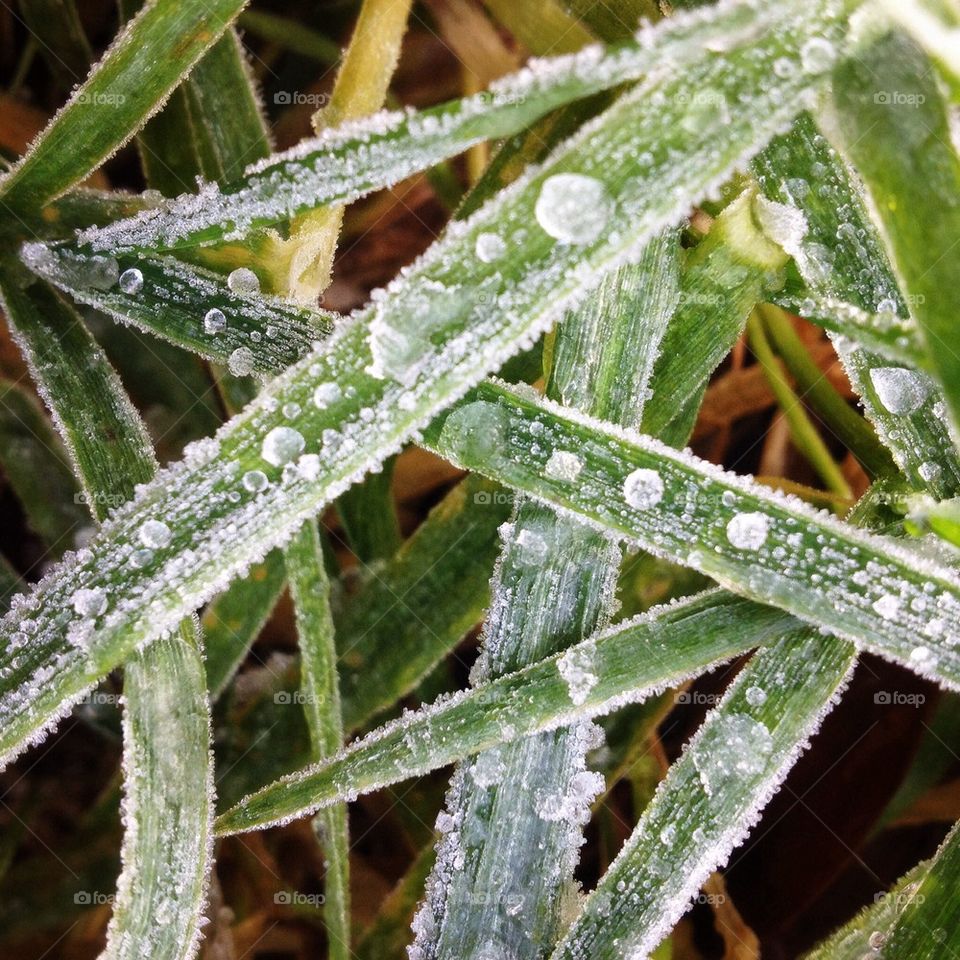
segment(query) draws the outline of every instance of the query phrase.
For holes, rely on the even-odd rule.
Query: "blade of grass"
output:
[[[818,131],[807,114],[796,122],[790,132],[774,140],[753,163],[764,192],[773,200],[801,210],[807,226],[798,265],[808,286],[818,295],[838,298],[870,311],[906,313],[904,300],[883,249],[882,242],[867,213],[861,193],[839,155]],[[960,463],[943,418],[935,414],[939,391],[927,375],[891,364],[870,347],[860,348],[856,337],[833,337],[834,346],[879,435],[912,486],[942,497],[955,496],[960,489]],[[895,385],[900,381],[913,386],[920,401],[901,404],[888,400],[891,410],[882,401],[880,388],[885,386],[885,378]]]
[[[153,957],[190,960],[198,947],[212,853],[212,770],[209,753],[210,730],[204,673],[197,625],[188,618],[178,628],[137,653],[126,664],[124,687],[124,817],[128,824],[121,853],[123,863],[104,956],[110,958],[138,958],[148,949]],[[155,470],[155,461],[144,428],[103,354],[75,314],[42,282],[29,283],[7,264],[0,275],[0,291],[17,340],[69,449],[95,518],[102,521],[108,512],[108,498],[128,498]],[[154,527],[140,529],[141,550],[158,546],[170,530],[159,520]],[[74,604],[98,607],[106,600],[101,593],[75,594]],[[73,641],[82,648],[86,639],[78,634]]]
[[[418,775],[483,750],[539,732],[561,728],[641,700],[717,663],[774,640],[796,622],[783,614],[715,590],[652,611],[610,628],[563,653],[453,696],[379,728],[326,763],[297,772],[244,799],[220,817],[216,829],[222,834],[261,828],[307,814],[326,805]],[[579,650],[591,656],[596,683],[573,701],[568,681],[558,666],[564,656],[575,656]]]
[[[343,743],[343,729],[337,673],[333,623],[329,602],[329,588],[316,520],[304,523],[284,553],[295,612],[300,652],[301,689],[311,741],[312,761],[319,762],[339,752]],[[336,804],[325,809],[313,820],[313,828],[325,854],[325,869],[323,914],[328,940],[328,955],[335,960],[350,958],[349,841],[346,804]]]
[[[951,688],[960,684],[960,661],[952,646],[960,625],[960,590],[953,572],[901,544],[853,528],[792,498],[665,446],[654,439],[623,431],[506,386],[485,383],[471,394],[471,398],[430,425],[423,438],[427,446],[463,468],[477,471],[563,510],[571,510],[605,530],[630,540],[655,554],[697,569],[739,593],[779,606]],[[574,452],[582,465],[576,483],[555,479],[545,470],[546,462],[556,449]]]
[[[277,156],[249,171],[244,179],[224,187],[209,185],[198,195],[179,198],[137,218],[85,232],[79,239],[97,252],[129,250],[166,251],[239,237],[253,229],[285,221],[316,207],[346,202],[372,190],[393,184],[483,140],[499,138],[522,129],[560,105],[650,74],[651,81],[659,79],[653,68],[669,58],[679,70],[686,62],[704,64],[704,46],[750,46],[746,36],[791,23],[789,12],[765,0],[759,4],[731,2],[672,18],[604,56],[600,48],[590,48],[576,55],[545,61],[492,86],[491,91],[407,116],[392,114],[355,122]],[[777,78],[782,99],[789,101],[790,91],[810,87],[822,72],[819,66],[811,72],[801,70],[791,79]],[[689,111],[688,127],[700,122],[702,134],[721,119],[702,109]],[[799,49],[786,38],[793,23],[780,43],[768,42],[771,53],[799,56]],[[857,6],[850,0],[824,13],[827,19]],[[735,54],[726,73],[744,70]],[[757,108],[778,114],[785,107],[759,104]],[[737,118],[753,127],[761,116]],[[716,103],[720,105],[725,91],[718,89]],[[713,83],[709,69],[703,83]],[[834,40],[842,40],[834,25]]]
[[[740,843],[845,686],[856,659],[853,646],[802,627],[754,656],[671,768],[633,832],[551,957],[555,960],[611,960],[627,955],[645,959],[669,932],[712,871],[726,860],[733,848]]]
[[[23,506],[28,523],[56,557],[75,544],[76,536],[89,522],[65,452],[45,413],[32,395],[12,381],[0,378],[0,459],[6,480]]]
[[[958,250],[948,244],[931,258],[928,237],[960,237],[960,160],[952,143],[947,110],[932,66],[914,42],[900,34],[879,40],[838,70],[833,94],[839,122],[829,135],[836,136],[864,179],[890,247],[891,254],[938,379],[943,388],[950,419],[955,432],[960,414],[960,357],[953,347],[955,322],[960,306],[960,293],[954,280],[960,267]]]
[[[11,172],[0,181],[0,200],[20,211],[35,211],[86,177],[137,131],[161,106],[174,87],[224,31],[243,4],[243,0],[182,0],[175,4],[153,0],[122,30],[102,59]]]
[[[364,312],[343,323],[323,347],[276,378],[247,409],[182,463],[166,469],[108,521],[82,554],[59,566],[0,625],[0,637],[8,638],[27,614],[38,623],[36,637],[28,648],[7,648],[1,660],[11,681],[1,701],[0,752],[7,757],[45,729],[83,690],[123,659],[136,644],[159,634],[227,585],[242,569],[291,536],[306,518],[389,455],[473,384],[586,297],[602,276],[636,253],[653,233],[679,219],[687,208],[757,150],[794,111],[794,98],[823,76],[801,73],[771,82],[769,61],[801,48],[812,35],[843,40],[846,5],[820,0],[822,7],[782,13],[778,28],[717,58],[705,54],[685,72],[621,100],[562,147],[551,164],[522,178],[441,240]],[[544,230],[530,228],[545,179],[572,170],[606,183],[623,230],[609,230],[585,244],[556,243]],[[79,589],[107,589],[116,604],[97,623],[86,656],[70,650],[66,632],[84,619],[72,610],[71,596]],[[698,127],[678,122],[696,107],[690,94],[705,84],[734,96],[756,95],[757,112],[698,116]],[[171,545],[141,569],[130,569],[128,559],[135,529],[159,514],[172,529]],[[474,257],[478,235],[496,230],[511,252],[509,262],[488,264]],[[57,681],[25,699],[15,695],[15,685],[56,662]],[[444,318],[428,343],[417,342],[427,302]],[[309,456],[294,468],[292,445],[275,449],[276,439],[295,441],[291,429],[311,445]],[[338,383],[343,394],[320,409],[313,400],[317,386]],[[243,485],[242,477],[255,470],[265,474],[269,485],[258,492]],[[392,349],[397,337],[415,336],[413,354],[400,355]],[[648,147],[661,152],[652,164],[637,160]],[[322,440],[325,458],[317,462],[313,451]]]

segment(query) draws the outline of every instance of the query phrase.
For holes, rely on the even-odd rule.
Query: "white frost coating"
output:
[[[614,211],[614,201],[604,184],[596,178],[579,174],[563,174],[550,175],[544,182],[535,206],[535,215],[539,224],[548,235],[563,242],[574,244],[589,244],[596,240],[605,229]]]
[[[162,549],[170,544],[172,537],[172,532],[170,528],[165,522],[151,518],[142,524],[138,533],[139,538],[146,547],[153,549]]]
[[[595,645],[586,642],[580,644],[564,653],[557,662],[558,671],[567,683],[571,700],[575,705],[582,705],[599,679],[593,671],[597,668],[595,663],[596,651]]]
[[[497,234],[490,232],[482,232],[476,237],[475,250],[477,258],[483,263],[491,263],[505,255],[507,249],[506,242]]]
[[[905,368],[891,367],[874,367],[870,372],[870,378],[879,400],[887,411],[893,414],[904,415],[912,413],[920,408],[934,389],[932,382],[922,374]]]
[[[342,396],[342,392],[338,384],[333,382],[327,382],[319,385],[315,388],[312,399],[315,406],[319,409],[325,409],[339,400]]]
[[[745,778],[761,774],[766,767],[767,759],[773,748],[773,739],[769,730],[764,724],[745,714],[723,713],[716,716],[714,722],[706,726],[692,754],[693,762],[697,770],[706,793],[711,797],[718,791]]]
[[[757,196],[753,203],[753,208],[761,227],[766,235],[787,253],[794,257],[803,255],[803,241],[808,229],[807,221],[803,212],[795,207],[771,201],[762,196]]]
[[[803,44],[800,53],[802,68],[808,72],[819,73],[829,69],[837,59],[838,52],[834,44],[825,38],[817,37],[812,37]]]
[[[237,347],[230,355],[228,361],[228,369],[233,376],[247,376],[251,374],[255,367],[255,360],[254,355],[250,348],[246,347]]]
[[[274,428],[267,433],[263,440],[261,451],[263,459],[275,466],[281,466],[297,458],[304,448],[305,444],[304,438],[300,432],[290,427],[281,426]]]
[[[105,612],[108,603],[106,594],[103,590],[96,588],[81,588],[74,593],[71,599],[73,608],[81,617],[96,617]]]
[[[656,470],[645,468],[640,468],[630,473],[626,478],[623,485],[624,500],[632,507],[639,510],[648,510],[656,506],[663,499],[664,487],[662,478]]]
[[[545,466],[545,474],[552,479],[570,482],[575,481],[581,472],[583,464],[575,452],[563,450],[555,450],[551,455]]]
[[[757,512],[736,513],[728,522],[726,528],[726,535],[731,545],[739,549],[750,550],[758,550],[766,541],[771,521],[767,515]]]
[[[251,294],[260,292],[260,281],[256,273],[248,268],[240,267],[230,272],[227,277],[227,286],[232,292],[244,294]]]
[[[224,331],[227,326],[227,322],[225,314],[219,308],[211,308],[204,316],[204,320],[203,324],[205,332],[214,335],[218,334]]]

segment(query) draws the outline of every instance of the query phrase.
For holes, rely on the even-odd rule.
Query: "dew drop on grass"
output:
[[[141,525],[138,535],[144,546],[153,549],[162,549],[170,543],[172,537],[172,533],[168,525],[162,521],[151,519],[146,521]]]
[[[703,734],[693,750],[693,762],[699,774],[706,793],[711,796],[730,782],[762,773],[773,747],[773,740],[769,730],[763,723],[744,714],[719,714],[703,728]]]
[[[260,281],[256,274],[248,268],[240,267],[230,272],[227,278],[227,286],[232,292],[246,294],[259,292],[260,288]]]
[[[141,548],[133,551],[130,556],[129,565],[135,569],[142,569],[151,563],[154,557],[153,551],[146,548]]]
[[[738,514],[731,518],[726,527],[726,534],[729,541],[735,548],[749,550],[757,550],[763,545],[767,538],[769,526],[769,518],[764,514],[757,512],[747,512]]]
[[[292,401],[283,405],[282,410],[283,416],[288,419],[293,419],[299,416],[301,412],[301,406],[297,403]]]
[[[579,457],[570,451],[557,450],[552,453],[545,466],[545,475],[552,479],[570,482],[576,480],[582,469],[582,463]]]
[[[872,604],[873,609],[885,620],[891,620],[895,618],[899,612],[901,604],[898,598],[887,593]]]
[[[595,671],[595,647],[591,644],[582,644],[567,651],[559,660],[557,664],[558,670],[568,686],[568,691],[571,701],[578,706],[583,704],[598,681]]]
[[[317,386],[313,394],[313,403],[319,409],[325,409],[339,400],[342,394],[339,385],[334,382],[326,382]]]
[[[71,602],[76,613],[84,617],[96,617],[103,613],[107,606],[107,600],[105,592],[98,588],[81,588],[74,592],[71,598]]]
[[[830,68],[837,58],[837,51],[833,43],[823,38],[812,37],[803,44],[800,51],[801,65],[806,72],[815,74],[821,73]]]
[[[665,845],[669,845],[673,843],[676,838],[676,828],[673,824],[669,824],[661,830],[659,836],[660,842]]]
[[[870,370],[871,380],[880,402],[886,410],[895,415],[905,415],[915,412],[929,396],[930,384],[918,373],[904,368],[890,367],[878,367]]]
[[[593,242],[602,234],[613,212],[614,203],[604,184],[596,178],[580,174],[564,173],[548,177],[544,182],[535,205],[535,217],[545,232],[553,238],[567,243],[586,244]]]
[[[228,368],[231,374],[235,376],[246,376],[252,373],[254,366],[254,354],[248,347],[239,347],[230,354],[228,361]]]
[[[215,335],[221,333],[226,329],[227,323],[225,314],[217,308],[212,308],[204,315],[204,329],[206,333]]]
[[[507,249],[505,241],[498,235],[490,232],[482,232],[476,237],[475,250],[476,256],[481,262],[490,263],[498,259],[504,255]]]
[[[647,510],[658,504],[663,497],[664,489],[662,478],[656,470],[641,468],[635,470],[626,477],[623,486],[623,492],[625,500],[631,507],[641,510]]]
[[[296,458],[303,451],[305,444],[303,436],[296,430],[290,427],[280,426],[270,430],[264,438],[261,451],[263,459],[275,466],[281,466]]]
[[[248,492],[255,493],[261,492],[268,486],[269,482],[267,475],[263,471],[257,470],[251,470],[244,473],[241,482],[243,486]]]
[[[139,293],[143,287],[143,276],[141,270],[134,268],[130,268],[123,271],[119,278],[118,284],[122,292],[132,295]]]
[[[756,707],[762,706],[767,701],[767,694],[760,687],[754,686],[749,686],[745,692],[745,698],[750,705]]]

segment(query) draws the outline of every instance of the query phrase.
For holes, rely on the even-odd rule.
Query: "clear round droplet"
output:
[[[204,329],[206,333],[215,335],[220,333],[226,329],[227,323],[225,314],[219,308],[213,308],[208,310],[204,317]]]
[[[589,244],[600,237],[607,225],[613,212],[614,202],[605,185],[596,178],[579,174],[566,173],[553,175],[545,180],[535,205],[535,216],[542,229],[554,239],[573,244]]]
[[[264,438],[262,446],[262,455],[264,460],[275,466],[281,466],[296,458],[303,451],[305,443],[303,436],[296,430],[290,427],[280,426],[270,430]]]
[[[143,276],[141,270],[134,268],[130,268],[123,271],[119,278],[118,284],[122,292],[133,295],[139,293],[143,287]]]
[[[255,358],[253,353],[248,347],[238,347],[231,354],[228,360],[228,368],[231,374],[235,376],[245,376],[250,375],[253,371]]]
[[[502,257],[505,253],[507,248],[505,242],[499,235],[488,232],[482,232],[476,237],[475,250],[476,256],[481,262],[490,263]]]
[[[141,541],[146,547],[153,549],[162,549],[170,543],[172,537],[172,533],[169,527],[165,522],[154,519],[150,519],[144,522],[141,526],[138,534]]]
[[[244,488],[251,493],[257,493],[263,491],[268,486],[269,482],[267,475],[263,471],[257,470],[250,470],[244,474],[241,481]]]
[[[256,274],[248,268],[240,267],[230,272],[227,278],[227,286],[232,292],[245,294],[256,293],[260,291],[260,281]]]

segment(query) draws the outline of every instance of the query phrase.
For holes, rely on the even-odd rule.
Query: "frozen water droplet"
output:
[[[154,557],[154,552],[146,548],[133,550],[129,560],[129,565],[135,569],[142,569],[151,563]]]
[[[138,534],[141,541],[146,547],[153,549],[162,549],[170,543],[172,537],[172,533],[169,527],[165,522],[154,519],[150,519],[144,522],[141,526]]]
[[[474,781],[482,788],[487,788],[499,784],[506,772],[506,765],[501,752],[498,748],[482,751],[475,759],[471,767],[471,774]]]
[[[693,752],[693,761],[706,792],[711,796],[730,782],[762,773],[773,747],[773,740],[769,730],[764,724],[744,714],[719,714],[703,728],[703,733]]]
[[[656,470],[640,468],[629,474],[624,481],[623,490],[625,500],[631,507],[641,510],[647,510],[658,504],[662,498],[664,490],[662,478]]]
[[[143,276],[141,270],[134,268],[130,268],[123,271],[119,278],[118,284],[122,292],[133,295],[138,293],[142,290],[143,284]]]
[[[837,58],[837,52],[834,44],[824,38],[812,37],[805,42],[801,48],[800,56],[803,69],[809,73],[821,73],[830,68]]]
[[[920,407],[930,394],[931,386],[921,375],[908,369],[893,367],[879,367],[870,370],[870,377],[880,403],[891,413],[897,415],[906,415],[914,412]]]
[[[669,845],[673,843],[676,837],[676,828],[674,824],[669,824],[661,830],[659,836],[660,842],[665,845]]]
[[[802,241],[809,230],[806,218],[802,211],[795,207],[769,200],[759,195],[754,201],[754,212],[764,233],[785,252],[793,256],[800,256],[803,250]]]
[[[942,472],[942,468],[938,463],[931,461],[925,461],[918,467],[918,472],[922,479],[929,483],[934,483],[940,479]]]
[[[522,529],[517,536],[515,541],[528,562],[540,563],[546,558],[548,551],[548,546],[543,537],[529,529]]]
[[[254,354],[248,347],[239,347],[230,354],[228,361],[228,368],[231,374],[235,376],[246,376],[252,373],[254,366]]]
[[[71,599],[74,610],[83,617],[96,617],[103,613],[107,606],[107,600],[105,592],[98,588],[81,588],[74,592]]]
[[[212,308],[204,315],[204,329],[206,333],[215,335],[220,333],[226,329],[227,323],[225,314],[219,308]]]
[[[227,278],[227,285],[230,290],[237,293],[247,294],[259,292],[260,288],[260,282],[258,277],[250,268],[240,267],[230,272]]]
[[[595,666],[595,648],[590,642],[570,649],[559,659],[557,664],[559,672],[567,684],[570,698],[574,704],[581,705],[585,702],[590,692],[599,680],[594,672]]]
[[[878,931],[872,931],[868,938],[868,943],[872,950],[880,950],[884,945],[887,939],[885,933]]]
[[[88,262],[82,267],[82,275],[79,279],[87,285],[100,290],[107,290],[117,283],[119,278],[119,266],[115,258],[97,255],[90,258]]]
[[[295,419],[301,412],[301,408],[299,404],[295,402],[290,402],[283,405],[282,410],[283,416],[288,419]]]
[[[296,430],[290,427],[280,426],[270,430],[264,438],[261,451],[263,459],[275,466],[282,466],[295,458],[303,451],[305,444],[303,436]]]
[[[257,493],[263,491],[270,484],[267,476],[263,471],[257,470],[251,470],[244,473],[241,482],[244,488],[251,493]]]
[[[557,450],[552,453],[545,466],[545,473],[549,478],[568,482],[575,481],[581,472],[583,464],[578,456],[570,451]]]
[[[320,409],[325,409],[340,399],[342,395],[339,385],[333,382],[326,382],[317,386],[313,394],[313,402],[316,407]]]
[[[316,454],[304,454],[297,460],[297,468],[299,476],[303,479],[309,481],[314,481],[319,477],[320,471],[320,457]]]
[[[504,255],[507,249],[505,241],[498,235],[490,232],[482,232],[476,237],[475,251],[477,258],[484,263],[490,263],[498,259]]]
[[[600,237],[612,214],[614,203],[604,184],[596,178],[579,174],[566,173],[550,176],[544,182],[535,206],[536,219],[547,234],[560,241],[578,244],[588,244]]]
[[[745,698],[750,705],[756,707],[762,706],[767,701],[767,694],[760,687],[754,686],[749,686],[745,692]]]
[[[764,514],[757,512],[747,512],[738,514],[731,518],[726,527],[726,534],[729,541],[735,548],[749,550],[757,550],[763,545],[767,538],[769,526],[769,518]]]
[[[875,601],[872,605],[873,609],[885,620],[892,620],[898,615],[901,605],[899,599],[892,595],[887,594]]]

